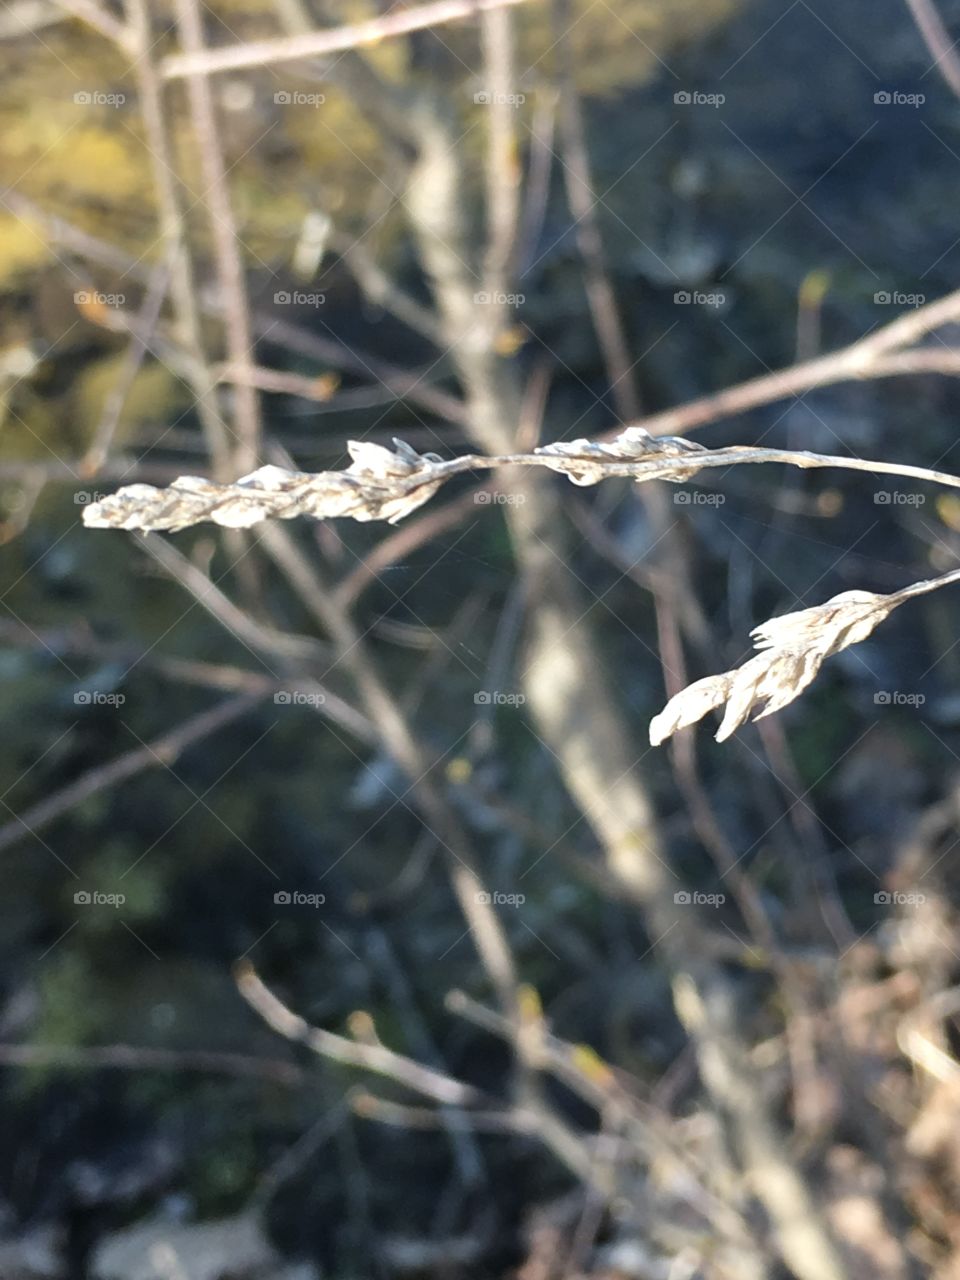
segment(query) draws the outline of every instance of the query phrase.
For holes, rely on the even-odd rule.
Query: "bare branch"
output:
[[[960,59],[957,54],[955,41],[951,40],[933,0],[906,0],[907,5],[938,70],[955,95],[960,96]]]
[[[242,368],[253,364],[253,333],[240,245],[231,204],[227,173],[210,82],[202,74],[190,73],[188,77],[188,94],[206,190],[202,201],[207,207],[214,247],[218,280],[224,303],[224,327],[230,362]],[[261,428],[258,397],[252,381],[238,381],[235,399],[236,458],[239,468],[245,470],[259,461]],[[189,53],[201,58],[204,53],[204,33],[197,0],[176,0],[177,19],[182,41]]]
[[[263,982],[250,964],[243,962],[236,967],[235,976],[240,994],[267,1024],[290,1041],[302,1044],[320,1056],[386,1076],[425,1096],[445,1105],[463,1107],[482,1102],[484,1097],[478,1090],[447,1075],[424,1066],[380,1044],[356,1041],[312,1026],[288,1008]]]
[[[58,6],[72,17],[83,21],[131,55],[135,54],[137,46],[136,36],[129,27],[118,21],[110,11],[93,0],[57,0]]]
[[[122,1044],[98,1046],[35,1044],[1,1044],[0,1049],[0,1066],[33,1067],[67,1070],[117,1069],[139,1071],[154,1070],[180,1072],[193,1071],[264,1080],[292,1087],[302,1086],[307,1080],[306,1073],[294,1063],[236,1053],[210,1050],[181,1050]]]
[[[33,835],[89,797],[116,786],[148,768],[172,764],[186,748],[242,716],[265,697],[263,692],[254,692],[227,699],[211,709],[195,715],[170,732],[103,765],[94,766],[68,785],[46,797],[0,828],[0,850],[9,847],[28,835]]]
[[[241,68],[265,66],[273,63],[306,59],[375,44],[386,38],[407,34],[429,27],[470,17],[490,9],[521,4],[526,0],[436,0],[430,3],[350,25],[273,40],[249,41],[235,47],[172,56],[163,63],[163,76],[169,80],[190,75],[204,75]]]

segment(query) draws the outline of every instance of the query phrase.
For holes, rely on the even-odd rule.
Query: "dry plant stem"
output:
[[[866,380],[918,371],[921,365],[928,371],[955,375],[958,370],[958,350],[951,348],[904,352],[904,348],[940,327],[960,319],[960,289],[902,316],[841,350],[755,378],[644,419],[639,423],[654,435],[682,434],[695,428],[822,387],[847,380]]]
[[[471,513],[475,515],[477,510],[476,490],[472,490],[449,503],[402,525],[376,545],[336,586],[335,591],[339,605],[350,609],[366,588],[374,583],[382,571],[408,557],[420,547],[464,522]]]
[[[448,1110],[445,1118],[434,1109],[410,1107],[380,1098],[363,1090],[356,1090],[350,1100],[353,1110],[360,1117],[404,1128],[422,1130],[435,1130],[448,1124],[453,1128],[472,1133],[514,1134],[525,1133],[535,1136],[536,1117],[517,1108],[510,1110]]]
[[[515,50],[512,27],[513,16],[505,7],[484,11],[480,22],[486,86],[490,99],[486,109],[488,138],[486,170],[486,185],[488,238],[484,267],[484,287],[490,296],[492,316],[495,328],[503,323],[503,309],[495,300],[504,294],[512,274],[511,263],[519,216],[519,164],[512,95],[516,92]]]
[[[482,959],[505,1009],[516,1007],[517,978],[509,946],[496,914],[485,897],[466,834],[430,778],[432,759],[415,738],[398,703],[383,680],[350,617],[321,580],[316,566],[307,559],[285,529],[270,525],[262,533],[262,545],[295,588],[302,601],[331,638],[336,652],[336,662],[353,678],[364,712],[379,730],[384,747],[403,770],[419,807],[446,851],[453,886]]]
[[[209,520],[232,528],[249,527],[269,517],[289,519],[305,515],[319,519],[345,516],[360,520],[399,520],[428,500],[444,482],[467,471],[503,468],[550,468],[584,485],[613,477],[631,478],[640,483],[654,479],[687,480],[703,469],[778,463],[803,468],[833,468],[904,477],[960,489],[959,476],[907,464],[750,446],[664,454],[654,452],[630,435],[643,430],[635,427],[605,446],[587,441],[541,446],[535,454],[464,455],[445,462],[434,454],[419,455],[397,440],[395,453],[378,445],[348,442],[353,461],[347,471],[301,473],[268,466],[229,486],[185,477],[166,490],[125,489],[85,508],[84,521],[87,527],[155,530],[180,529]],[[533,488],[515,476],[512,488]],[[648,438],[662,448],[664,438]],[[474,340],[464,336],[461,347]]]
[[[282,1003],[278,997],[268,989],[248,962],[242,961],[235,968],[235,978],[240,994],[269,1026],[290,1041],[304,1045],[319,1056],[386,1076],[425,1096],[447,1106],[467,1107],[484,1102],[484,1095],[469,1085],[418,1063],[379,1044],[360,1042],[312,1026]]]
[[[427,383],[422,375],[412,375],[406,370],[356,348],[352,348],[284,321],[277,322],[275,316],[255,312],[254,321],[258,333],[272,343],[283,346],[287,350],[314,358],[364,378],[373,378],[400,398],[409,400],[454,423],[461,423],[464,418],[464,406],[456,397]],[[217,311],[211,303],[211,311]]]
[[[404,968],[385,931],[374,927],[371,931],[368,949],[380,970],[383,982],[390,993],[402,1025],[408,1030],[419,1059],[435,1067],[441,1062],[441,1056],[420,1011],[405,974]],[[441,1123],[447,1134],[451,1149],[464,1185],[472,1187],[489,1186],[489,1176],[476,1140],[467,1128],[466,1134],[456,1122],[460,1113],[443,1106],[440,1113]]]
[[[72,16],[86,23],[131,55],[135,55],[137,50],[137,38],[130,28],[117,20],[112,13],[93,0],[57,0],[58,7]]]
[[[211,369],[211,375],[217,384],[228,383],[234,385],[247,384],[260,390],[294,396],[311,401],[328,401],[334,394],[324,377],[311,377],[252,365],[240,366],[221,364]]]
[[[586,291],[594,328],[597,334],[620,421],[624,423],[641,418],[641,408],[633,375],[633,366],[616,299],[609,276],[597,212],[598,205],[593,183],[582,108],[576,82],[572,46],[566,35],[575,24],[571,0],[553,0],[554,27],[560,71],[559,121],[564,153],[563,173],[568,204],[575,220],[575,231],[579,252],[583,261]]]
[[[819,820],[810,804],[803,798],[805,789],[794,762],[781,724],[773,719],[760,722],[758,730],[767,756],[773,767],[771,772],[778,781],[797,836],[798,847],[805,852],[803,860],[805,880],[812,889],[817,905],[831,937],[840,952],[845,952],[856,939],[857,935],[842,903],[830,865],[830,852],[822,833]]]
[[[960,368],[960,351],[951,348],[903,352],[901,348],[944,325],[960,319],[960,289],[891,322],[850,346],[810,361],[752,379],[648,417],[639,423],[654,435],[679,434],[784,399],[839,382],[927,372],[954,375]],[[417,388],[407,373],[364,355],[362,363],[341,346],[320,338],[284,321],[277,325],[273,316],[254,314],[258,331],[270,334],[271,340],[301,354],[312,355],[362,375],[373,374],[378,380],[454,422],[463,422],[463,406],[454,397],[426,388]],[[24,220],[40,221],[57,242],[111,269],[130,273],[133,278],[146,280],[149,273],[121,251],[45,211],[21,193],[6,188],[0,196],[0,201]],[[208,297],[201,300],[203,311],[220,316],[223,309]]]
[[[750,1236],[748,1224],[741,1214],[710,1189],[711,1173],[699,1158],[681,1146],[672,1132],[669,1120],[623,1087],[618,1076],[599,1059],[591,1056],[589,1069],[581,1063],[583,1046],[573,1046],[544,1028],[539,1041],[542,1067],[619,1130],[629,1136],[632,1148],[651,1161],[659,1160],[665,1150],[687,1168],[700,1185],[708,1200],[711,1219],[729,1237],[742,1243]],[[452,990],[445,1003],[451,1011],[493,1035],[509,1041],[515,1033],[508,1021],[459,990]]]
[[[168,287],[173,255],[168,248],[167,260],[163,261],[154,269],[145,299],[137,319],[118,379],[109,392],[102,416],[90,445],[82,461],[83,475],[94,475],[99,473],[109,454],[117,428],[120,424],[127,397],[149,349],[150,340],[158,323]]]
[[[545,83],[537,86],[533,117],[530,127],[528,173],[516,255],[518,276],[521,282],[534,258],[546,216],[549,201],[553,154],[553,145],[558,105],[558,93]]]
[[[340,256],[351,272],[370,302],[385,309],[405,323],[409,328],[427,338],[441,350],[445,345],[442,333],[432,312],[407,293],[400,289],[361,242],[348,235],[334,230],[329,237],[329,244]]]
[[[938,70],[953,92],[960,98],[960,59],[957,54],[955,41],[951,40],[933,0],[906,0],[907,5]]]
[[[183,54],[168,58],[163,65],[163,75],[169,79],[198,74],[208,75],[213,73],[318,57],[378,43],[384,39],[471,17],[490,9],[524,3],[526,0],[433,0],[435,2],[402,9],[394,13],[366,21],[274,40],[248,41],[229,48],[202,51],[189,49]]]
[[[302,1087],[307,1081],[306,1073],[294,1063],[227,1052],[200,1050],[169,1050],[133,1045],[79,1046],[66,1045],[0,1044],[0,1065],[27,1068],[59,1069],[68,1071],[101,1069],[105,1068],[137,1071],[196,1072],[263,1080],[293,1088]]]
[[[279,659],[300,663],[327,664],[330,655],[328,647],[311,637],[277,631],[255,620],[232,602],[209,576],[171,543],[161,538],[143,538],[141,544],[146,553],[158,562],[171,577],[182,585],[207,612],[224,626],[239,642],[252,651]]]
[[[252,318],[257,334],[277,346],[378,383],[389,394],[419,405],[451,423],[463,422],[464,407],[455,397],[429,384],[424,375],[413,374],[355,347],[347,346],[284,321],[278,322],[273,314],[255,311]],[[25,221],[40,223],[51,239],[92,261],[148,285],[151,270],[142,262],[43,209],[21,193],[8,188],[0,194],[0,203]],[[140,91],[148,132],[148,145],[153,158],[164,225],[179,244],[181,221],[175,207],[168,209],[169,197],[176,197],[164,135],[149,127],[156,107],[156,121],[163,125],[160,99],[145,93],[145,86],[158,87],[148,76]],[[214,460],[223,459],[223,465],[216,465],[215,472],[221,479],[231,474],[229,433],[219,416],[213,418],[214,431],[210,431],[210,415],[215,415],[215,403],[212,395],[213,381],[207,373],[207,382],[194,383],[195,373],[190,378],[197,400],[197,407]],[[171,287],[178,316],[207,314],[222,320],[223,308],[212,294],[191,286],[182,290],[175,270]],[[178,341],[183,352],[201,352],[199,320]],[[148,61],[141,57],[136,64],[138,71],[150,70]],[[202,359],[193,366],[204,369]]]
[[[269,524],[262,535],[265,548],[296,588],[299,596],[331,637],[338,652],[338,662],[353,678],[366,714],[380,729],[384,746],[405,772],[417,805],[445,851],[451,883],[474,942],[508,1020],[515,1026],[520,1091],[524,1104],[537,1113],[541,1138],[557,1157],[580,1176],[594,1177],[592,1163],[579,1138],[541,1098],[533,1062],[533,1048],[519,1005],[517,972],[509,943],[476,869],[476,856],[458,818],[431,780],[431,758],[414,736],[401,709],[384,682],[352,621],[320,580],[316,567],[303,555],[285,529]]]
[[[554,493],[526,472],[519,472],[513,487],[525,501],[508,507],[506,513],[517,556],[529,589],[530,633],[524,684],[537,728],[558,763],[565,783],[601,842],[610,869],[644,913],[648,931],[670,968],[677,993],[689,988],[709,1015],[686,1022],[698,1049],[705,1082],[717,1106],[731,1121],[745,1170],[774,1224],[783,1255],[800,1280],[844,1280],[844,1269],[813,1198],[764,1104],[738,1035],[722,972],[703,952],[696,917],[674,902],[675,880],[666,862],[651,801],[640,775],[619,708],[595,659],[598,647],[583,607],[571,588],[560,506]],[[511,423],[516,422],[521,398],[512,373],[474,328],[473,280],[463,264],[470,259],[468,220],[462,202],[462,174],[442,106],[423,95],[420,145],[405,202],[467,396],[470,432],[479,445],[493,455],[511,447]]]
[[[63,7],[50,0],[9,0],[0,18],[0,40],[20,39],[26,34],[33,34],[49,26],[63,22],[70,14],[64,12]]]
[[[172,765],[184,750],[223,727],[239,719],[264,699],[264,693],[257,692],[243,694],[225,700],[213,708],[188,719],[176,728],[106,764],[89,769],[73,782],[48,796],[0,828],[0,852],[43,829],[78,804],[103,791],[111,789],[147,769]]]
[[[205,189],[203,201],[207,209],[213,238],[219,284],[225,312],[224,321],[229,361],[240,369],[253,363],[253,336],[239,239],[232,209],[216,114],[209,80],[201,72],[188,75],[188,93],[199,150]],[[235,424],[237,439],[234,455],[234,466],[243,473],[256,466],[260,451],[260,419],[257,393],[253,385],[241,382],[236,391]],[[204,34],[197,0],[175,0],[177,17],[182,43],[189,56],[204,53]]]
[[[213,383],[205,364],[199,309],[196,300],[196,282],[185,231],[183,215],[165,114],[162,83],[158,77],[152,57],[153,40],[147,0],[125,0],[128,24],[136,39],[134,70],[137,79],[139,100],[148,149],[151,158],[162,240],[172,258],[171,292],[175,317],[175,338],[181,348],[193,354],[197,361],[186,370],[216,476],[222,479],[231,473],[231,451],[228,429],[216,407]],[[67,228],[61,225],[61,234],[66,236]]]

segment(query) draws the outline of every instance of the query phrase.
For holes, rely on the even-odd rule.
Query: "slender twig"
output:
[[[358,562],[351,572],[338,583],[335,589],[338,601],[345,607],[352,606],[365,588],[373,584],[384,570],[408,557],[421,546],[462,523],[471,512],[477,515],[479,491],[473,490],[445,505],[403,525],[380,542]]]
[[[175,318],[174,336],[181,349],[190,354],[184,372],[193,394],[215,475],[224,479],[230,472],[231,451],[228,428],[218,410],[212,381],[205,358],[195,274],[187,238],[163,96],[164,89],[154,64],[150,13],[147,0],[125,0],[129,28],[135,33],[137,45],[134,69],[137,77],[140,109],[151,163],[162,239],[172,259],[171,294]],[[87,254],[95,247],[84,232],[78,243],[75,229],[58,220],[52,228],[65,244]],[[145,264],[128,260],[124,270],[142,277],[146,269]],[[16,198],[24,208],[22,196]]]
[[[73,16],[52,0],[8,0],[4,11],[0,16],[0,40],[21,39],[26,34],[33,34],[42,29],[59,23]]]
[[[211,86],[205,75],[193,69],[187,74],[188,93],[205,186],[204,203],[209,214],[218,276],[224,305],[224,326],[230,363],[241,368],[253,364],[253,333],[239,239],[230,199],[227,174]],[[261,427],[258,398],[252,382],[241,381],[235,397],[235,424],[237,435],[234,464],[241,473],[255,467],[259,456]],[[181,39],[188,56],[203,57],[205,52],[203,28],[197,0],[175,0]]]
[[[307,1080],[307,1074],[294,1063],[229,1052],[206,1050],[177,1050],[131,1045],[86,1046],[37,1044],[0,1044],[0,1066],[11,1066],[66,1070],[119,1069],[136,1071],[199,1072],[265,1080],[291,1087],[301,1087]]]
[[[559,94],[545,82],[537,87],[532,120],[528,128],[530,137],[527,180],[516,254],[518,279],[522,280],[534,259],[546,217],[549,203],[552,166],[554,156],[553,147]]]
[[[524,3],[526,0],[435,0],[425,4],[361,22],[274,40],[249,41],[234,47],[200,52],[194,49],[167,59],[163,65],[163,75],[169,79],[192,75],[203,75],[249,67],[260,67],[279,62],[300,60],[376,44],[384,39],[467,18],[493,8]]]
[[[176,728],[106,764],[93,767],[82,774],[74,781],[44,798],[0,828],[0,850],[4,850],[30,835],[34,835],[77,805],[95,795],[112,788],[147,769],[170,765],[190,746],[243,716],[263,699],[263,692],[251,692],[227,699],[211,709],[189,718]]]
[[[319,1056],[386,1076],[415,1091],[448,1106],[465,1107],[483,1103],[485,1097],[479,1090],[446,1074],[423,1065],[380,1044],[361,1042],[312,1026],[291,1010],[265,985],[251,964],[242,961],[235,967],[235,978],[240,994],[269,1026],[290,1041],[304,1045]]]
[[[160,539],[147,538],[142,541],[142,548],[163,566],[167,573],[182,585],[208,613],[216,619],[242,644],[258,653],[304,662],[325,663],[329,657],[329,649],[315,638],[277,630],[255,620],[231,601],[217,584],[196,564],[170,543]]]
[[[505,306],[496,300],[505,296],[512,275],[511,262],[519,217],[519,182],[520,174],[515,126],[516,75],[512,15],[507,9],[497,8],[483,13],[481,28],[487,98],[488,141],[485,169],[487,204],[487,242],[484,268],[485,288],[490,295],[495,323],[504,324]]]
[[[149,340],[159,320],[169,283],[173,253],[168,249],[167,261],[161,261],[155,269],[133,331],[118,378],[110,391],[99,423],[81,465],[85,475],[98,474],[107,458],[129,394],[138,373],[149,350]]]
[[[252,386],[264,391],[295,396],[309,401],[329,401],[335,392],[338,380],[337,375],[320,375],[312,377],[248,364],[239,366],[224,364],[215,366],[211,372],[217,383]]]
[[[445,346],[442,330],[433,312],[399,287],[397,283],[381,266],[360,240],[334,229],[329,236],[329,243],[350,270],[366,296],[371,302],[384,308],[439,347]]]
[[[960,58],[957,53],[956,41],[951,40],[933,0],[905,0],[915,22],[941,76],[955,94],[960,98]]]
[[[641,425],[653,435],[680,434],[755,408],[843,381],[872,379],[922,371],[957,375],[958,351],[954,348],[904,352],[905,348],[940,327],[960,320],[960,289],[901,316],[845,348],[744,382],[643,419]]]
[[[590,312],[610,381],[612,394],[621,423],[639,419],[641,410],[627,340],[608,269],[598,216],[598,202],[593,182],[583,113],[577,88],[573,50],[567,35],[575,24],[570,0],[553,0],[555,28],[560,36],[557,47],[561,67],[559,109],[559,119],[565,158],[563,169],[567,198],[574,221],[576,239],[584,267],[585,285]]]
[[[131,55],[136,55],[138,42],[135,33],[126,25],[116,19],[112,13],[94,0],[56,0],[59,7],[71,16],[84,22]]]

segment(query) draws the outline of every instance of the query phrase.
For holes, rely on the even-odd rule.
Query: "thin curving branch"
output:
[[[544,445],[532,452],[493,456],[470,454],[446,461],[431,453],[420,454],[398,439],[394,451],[373,443],[348,442],[352,463],[346,471],[303,473],[267,465],[231,484],[221,485],[199,477],[182,477],[165,490],[138,483],[84,508],[84,521],[87,527],[176,531],[207,520],[231,528],[247,528],[268,518],[289,519],[299,516],[322,518],[349,517],[363,522],[380,519],[395,523],[430,499],[446,481],[464,472],[513,466],[544,467],[560,472],[579,485],[590,485],[611,477],[629,477],[640,483],[654,479],[691,480],[700,470],[746,464],[780,463],[803,468],[834,468],[898,476],[960,489],[960,476],[909,464],[753,446],[736,446],[711,450],[682,438],[652,437],[642,428],[630,427],[608,444],[581,440]]]
[[[380,17],[331,29],[269,40],[244,42],[233,47],[170,56],[163,65],[163,76],[169,80],[192,75],[209,75],[213,73],[311,58],[377,44],[383,39],[403,35],[426,28],[470,17],[491,9],[525,3],[527,0],[435,0],[435,2],[397,11]]]

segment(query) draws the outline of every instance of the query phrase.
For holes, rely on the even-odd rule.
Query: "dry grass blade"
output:
[[[754,719],[760,719],[784,708],[812,683],[825,659],[847,647],[862,641],[897,607],[907,599],[956,581],[960,573],[954,572],[932,580],[917,583],[887,596],[859,590],[844,592],[817,606],[783,615],[759,625],[750,633],[759,652],[742,666],[698,681],[677,693],[650,723],[649,735],[652,744],[657,746],[678,731],[695,723],[726,702],[726,710],[715,740],[724,741],[749,719],[755,706],[763,705]]]

